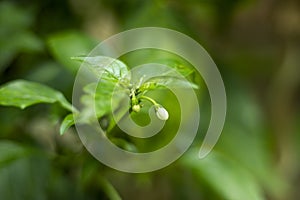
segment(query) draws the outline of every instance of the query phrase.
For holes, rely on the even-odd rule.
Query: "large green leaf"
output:
[[[55,103],[57,102],[61,104],[61,106],[70,111],[73,111],[72,105],[67,101],[62,93],[47,86],[37,83],[24,80],[16,80],[6,84],[0,88],[0,105],[9,106],[15,106],[23,109],[31,105],[39,103]]]

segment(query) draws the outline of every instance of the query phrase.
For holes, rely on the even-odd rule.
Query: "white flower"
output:
[[[158,107],[156,110],[156,114],[159,119],[163,120],[167,120],[169,117],[168,111],[164,108],[162,107]]]

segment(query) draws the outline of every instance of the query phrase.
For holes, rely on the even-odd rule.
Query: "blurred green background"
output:
[[[209,97],[205,88],[201,88],[201,121],[198,136],[189,150],[176,162],[164,169],[146,174],[126,174],[106,167],[91,156],[82,145],[74,129],[70,129],[65,135],[59,136],[59,125],[66,112],[56,105],[37,105],[22,110],[10,107],[0,107],[0,200],[21,199],[120,199],[200,199],[210,200],[221,199],[245,200],[266,199],[300,199],[300,111],[299,107],[300,39],[300,3],[296,0],[279,1],[271,0],[181,0],[177,1],[167,0],[126,0],[71,0],[67,1],[51,0],[24,0],[14,1],[0,1],[0,84],[16,79],[25,79],[45,84],[63,92],[66,97],[71,100],[73,83],[79,64],[69,59],[72,56],[87,54],[96,44],[112,35],[128,29],[147,26],[159,26],[173,29],[188,35],[200,43],[207,50],[218,66],[224,80],[228,101],[227,120],[222,134],[213,152],[203,160],[197,160],[197,152],[205,133],[210,117],[210,106]]]

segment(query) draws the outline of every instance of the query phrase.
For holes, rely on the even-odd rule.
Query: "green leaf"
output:
[[[162,73],[161,76],[174,76],[176,72],[177,73],[178,73],[184,77],[186,77],[192,74],[194,71],[193,67],[187,62],[172,55],[173,56],[168,55],[169,58],[160,58],[154,59],[153,63],[158,63],[166,66],[172,69]],[[178,76],[177,74],[176,76]]]
[[[98,83],[94,83],[87,85],[83,90],[87,93],[86,94],[82,96],[81,101],[85,106],[82,113],[85,118],[89,118],[89,116],[93,115],[94,111],[94,107],[95,109],[97,118],[99,118],[113,110],[111,103],[113,98],[113,95],[112,97],[114,90],[117,94],[116,95],[116,101],[121,101],[126,95],[125,90],[120,87],[118,87],[116,83],[112,81],[104,79],[100,79],[102,80],[97,84]]]
[[[222,199],[239,200],[241,199],[246,200],[260,200],[264,199],[262,191],[258,181],[248,169],[243,167],[237,162],[236,162],[229,157],[217,152],[213,151],[206,157],[203,159],[199,159],[196,151],[192,151],[185,155],[181,161],[182,164],[192,170],[192,172],[196,178],[207,183]]]
[[[93,57],[72,57],[72,59],[82,62],[92,73],[100,79],[99,83],[92,83],[85,86],[84,90],[86,94],[82,96],[81,101],[85,107],[81,114],[81,120],[85,121],[89,121],[94,114],[94,110],[95,110],[97,118],[99,118],[108,113],[113,111],[112,105],[113,91],[117,92],[117,96],[116,101],[119,101],[125,97],[126,86],[127,87],[129,83],[129,72],[126,65],[122,62],[113,58],[102,56],[97,56]],[[122,85],[122,87],[119,86]]]
[[[182,60],[177,60],[174,56],[164,55],[170,58],[166,59],[154,59],[153,63],[157,63],[157,66],[153,65],[154,68],[148,67],[141,68],[137,70],[132,72],[132,78],[131,82],[142,92],[147,90],[160,89],[168,87],[179,88],[191,88],[198,89],[197,85],[187,80],[189,75],[194,71],[189,64]]]
[[[16,80],[6,84],[0,88],[0,105],[7,106],[15,106],[23,109],[31,105],[39,103],[54,103],[58,102],[61,106],[70,111],[74,110],[72,106],[65,98],[62,93],[47,86],[37,83],[24,80]]]
[[[60,127],[60,134],[63,135],[67,129],[69,129],[72,125],[76,124],[75,123],[74,119],[73,114],[70,114],[66,116],[63,121]]]
[[[71,56],[78,55],[86,55],[92,50],[96,43],[92,41],[92,39],[83,34],[79,32],[71,31],[60,33],[50,36],[47,41],[48,47],[50,51],[55,58],[55,59],[72,72],[76,73],[80,66],[80,63],[74,61],[70,59]]]
[[[169,88],[189,88],[198,89],[199,87],[195,84],[187,80],[176,77],[156,77],[151,79],[150,80],[150,81],[145,82],[139,89],[141,92],[149,90],[165,88],[171,87]]]
[[[174,59],[160,59],[156,61],[159,62],[157,63],[163,64],[174,69],[175,70],[180,74],[185,77],[188,76],[194,72],[194,71],[190,66],[189,68],[187,63],[185,63],[181,62]],[[163,76],[168,76],[167,72],[166,74],[163,74]],[[171,69],[169,72],[169,73],[173,73]]]
[[[122,62],[116,59],[104,56],[96,56],[94,57],[72,57],[73,60],[76,60],[81,62],[87,66],[97,77],[100,77],[108,79],[120,80],[123,79],[128,78],[129,73],[126,65]]]

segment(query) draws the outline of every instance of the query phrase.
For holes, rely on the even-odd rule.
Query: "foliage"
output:
[[[292,1],[285,3],[265,1],[261,2],[244,0],[223,2],[219,1],[168,1],[164,0],[146,1],[131,0],[126,2],[102,0],[74,1],[31,0],[25,3],[18,1],[2,1],[0,5],[0,106],[0,199],[187,199],[299,199],[299,137],[299,101],[297,101],[299,88],[297,73],[299,60],[299,31],[296,27],[298,13]],[[210,104],[209,95],[201,78],[189,63],[169,53],[146,50],[139,52],[131,52],[117,59],[100,56],[93,57],[87,56],[97,43],[118,32],[141,26],[160,26],[174,29],[189,35],[203,45],[217,63],[225,83],[228,99],[228,111],[226,125],[217,145],[209,156],[202,160],[197,160],[197,151],[210,120]],[[180,112],[179,103],[167,87],[194,87],[200,101],[201,119],[198,136],[193,145],[177,162],[162,170],[145,174],[124,174],[106,167],[90,156],[81,143],[72,125],[79,114],[84,117],[84,123],[90,123],[94,105],[98,120],[112,142],[128,151],[139,152],[155,151],[169,142],[173,138],[172,131],[178,128]],[[131,103],[123,106],[137,124],[146,125],[150,120],[147,111],[153,104],[168,111],[169,117],[161,134],[144,140],[125,135],[116,125],[110,114],[116,109],[109,104],[113,91],[118,91],[117,102],[126,99]],[[100,82],[92,82],[84,87],[80,101],[83,108],[74,108],[71,104],[72,89],[76,73],[82,62]],[[172,67],[161,76],[143,81],[143,76],[134,77],[129,72],[132,67],[146,62],[155,62]],[[177,72],[190,81],[184,81],[177,77]],[[152,71],[142,71],[148,76]]]
[[[61,93],[41,84],[31,82],[22,80],[16,80],[7,84],[0,89],[0,104],[7,106],[15,106],[19,107],[23,109],[31,105],[39,103],[51,103],[60,102],[61,106],[70,111],[73,111],[72,106],[65,98]]]

